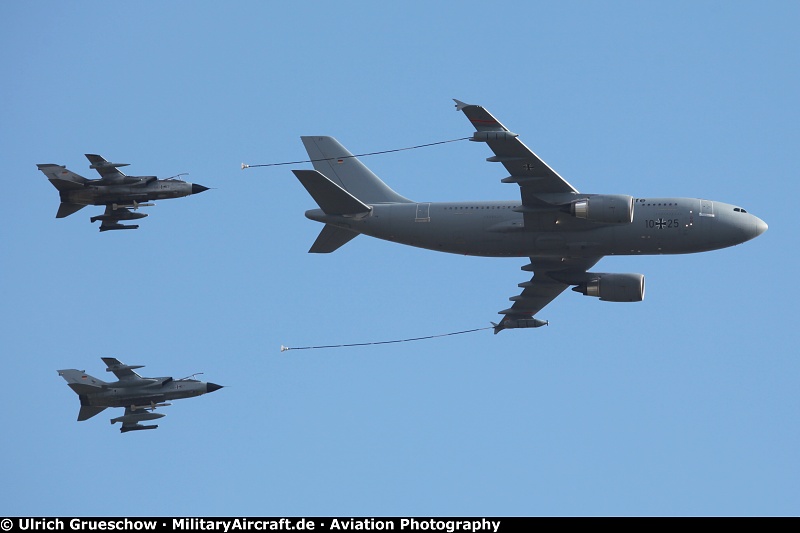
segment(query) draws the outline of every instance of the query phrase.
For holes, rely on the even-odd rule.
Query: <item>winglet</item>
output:
[[[469,107],[473,104],[468,104],[459,100],[455,99],[453,99],[456,104],[456,107],[455,105],[457,111],[462,111],[465,107]]]

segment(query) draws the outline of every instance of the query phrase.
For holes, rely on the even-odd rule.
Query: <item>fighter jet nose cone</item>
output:
[[[209,189],[210,188],[197,184],[192,184],[192,194],[197,194],[205,191]]]
[[[208,384],[207,382],[207,391],[208,393],[216,391],[222,388],[223,388],[223,386],[209,382]]]

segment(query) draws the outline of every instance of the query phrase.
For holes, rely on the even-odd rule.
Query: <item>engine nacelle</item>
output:
[[[570,203],[570,213],[577,218],[585,219],[592,222],[618,224],[629,224],[633,222],[634,208],[634,197],[626,195],[596,195]]]
[[[582,293],[587,296],[599,297],[601,301],[624,302],[638,302],[644,299],[645,288],[644,277],[642,274],[629,273],[623,274],[597,274],[596,278],[586,283],[583,283],[573,288],[573,291]]]

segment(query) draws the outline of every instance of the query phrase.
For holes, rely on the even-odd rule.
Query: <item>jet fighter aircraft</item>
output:
[[[129,165],[125,163],[113,163],[96,154],[86,154],[91,168],[97,170],[102,178],[95,180],[87,179],[69,170],[65,166],[52,164],[37,164],[38,169],[44,173],[60,194],[61,203],[55,218],[62,218],[70,215],[88,205],[106,205],[105,213],[90,218],[91,222],[101,221],[99,231],[138,229],[138,225],[120,225],[119,220],[131,220],[143,218],[148,214],[136,212],[139,207],[155,205],[147,202],[162,199],[177,198],[199,193],[209,189],[204,186],[183,181],[175,178],[159,179],[155,176],[128,176],[117,169]]]
[[[601,273],[588,271],[605,255],[681,254],[708,251],[736,245],[761,235],[768,225],[740,207],[715,201],[691,198],[636,198],[626,195],[582,194],[544,162],[483,107],[455,100],[457,110],[464,113],[476,130],[470,140],[485,143],[495,154],[486,161],[501,163],[509,174],[500,181],[519,185],[522,201],[415,202],[396,193],[332,137],[314,136],[300,137],[316,170],[296,170],[292,171],[321,208],[307,211],[305,217],[325,224],[309,253],[331,253],[360,234],[417,247],[456,254],[497,257],[528,257],[530,262],[521,269],[534,274],[531,279],[520,284],[521,294],[509,298],[514,304],[498,313],[504,316],[494,327],[495,333],[508,328],[536,328],[549,323],[534,316],[571,285],[574,291],[606,301],[625,302],[642,301],[645,292],[644,275],[632,273]]]
[[[77,421],[84,421],[98,414],[109,407],[125,407],[124,415],[111,419],[112,424],[121,422],[120,432],[156,429],[158,425],[142,425],[138,422],[154,420],[166,415],[154,412],[156,408],[171,405],[166,401],[194,397],[219,390],[222,386],[189,378],[175,380],[171,377],[143,378],[134,371],[143,365],[125,365],[115,358],[106,357],[101,358],[107,366],[106,372],[113,372],[118,380],[114,382],[106,382],[87,374],[83,371],[72,369],[59,370],[58,374],[66,380],[70,388],[78,394],[81,405]]]

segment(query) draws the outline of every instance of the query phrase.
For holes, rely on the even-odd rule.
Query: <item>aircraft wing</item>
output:
[[[93,154],[85,154],[85,155],[91,164],[89,168],[94,168],[100,174],[102,182],[111,183],[118,183],[124,181],[126,175],[117,169],[120,166],[127,166],[127,164],[121,164],[108,162],[106,159],[99,155]]]
[[[541,206],[542,202],[535,196],[545,193],[574,193],[579,192],[543,161],[521,141],[516,134],[511,132],[483,107],[455,100],[457,111],[462,111],[477,130],[471,140],[486,142],[495,155],[486,161],[502,163],[510,175],[501,181],[508,183],[518,183],[521,189],[522,203],[527,206]]]
[[[509,298],[514,302],[511,307],[500,312],[504,317],[495,327],[495,334],[506,328],[527,327],[536,327],[547,324],[543,321],[534,321],[533,317],[571,285],[581,283],[586,276],[587,270],[596,264],[602,256],[587,258],[532,257],[530,264],[522,267],[523,270],[535,272],[530,281],[519,284],[523,289],[522,294]]]
[[[109,357],[103,357],[102,360],[107,366],[106,371],[114,373],[120,381],[125,381],[142,380],[141,376],[134,372],[134,369],[142,368],[142,365],[126,365],[120,362],[118,359]]]

